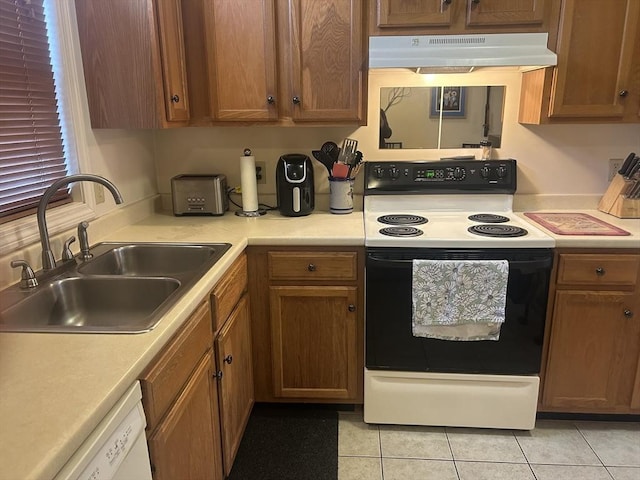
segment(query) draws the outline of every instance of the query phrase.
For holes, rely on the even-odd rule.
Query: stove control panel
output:
[[[515,193],[516,189],[517,165],[514,159],[484,161],[480,160],[441,161],[431,162],[412,161],[392,162],[367,162],[365,166],[365,193],[404,192],[416,191],[422,193],[454,193],[467,191],[493,193]]]

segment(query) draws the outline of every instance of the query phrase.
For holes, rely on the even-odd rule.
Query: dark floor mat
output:
[[[321,406],[256,404],[249,419],[229,480],[336,480],[338,465],[338,413],[334,408]]]

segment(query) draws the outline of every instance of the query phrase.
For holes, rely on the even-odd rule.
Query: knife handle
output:
[[[626,158],[618,172],[620,175],[627,176],[632,166],[632,164],[635,158],[636,158],[636,154],[632,151]]]

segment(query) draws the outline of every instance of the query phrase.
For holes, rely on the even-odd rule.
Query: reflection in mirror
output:
[[[462,86],[444,87],[397,87],[380,89],[380,148],[422,149],[469,148],[478,148],[481,140],[488,139],[494,148],[499,148],[501,142],[505,86]]]

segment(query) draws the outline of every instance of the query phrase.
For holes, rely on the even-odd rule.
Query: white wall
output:
[[[262,127],[231,127],[180,129],[158,132],[156,162],[158,170],[158,186],[161,193],[170,194],[170,177],[180,173],[198,173],[211,172],[228,174],[230,185],[239,185],[239,157],[245,147],[252,148],[257,160],[267,161],[267,185],[259,185],[260,197],[275,193],[274,167],[281,153],[298,152],[311,156],[311,150],[319,148],[325,140],[332,140],[339,144],[346,135],[359,140],[358,149],[363,152],[365,160],[436,160],[444,156],[470,154],[466,149],[428,150],[379,150],[378,145],[380,96],[379,87],[430,85],[506,85],[502,148],[494,150],[495,158],[514,158],[518,160],[520,171],[518,194],[531,194],[601,195],[607,189],[608,158],[624,158],[631,151],[640,152],[640,124],[612,125],[552,125],[530,126],[517,123],[521,74],[515,70],[479,71],[461,75],[417,75],[406,70],[370,71],[369,78],[368,126],[359,128],[294,127],[290,128]],[[327,193],[328,186],[322,167],[316,164],[316,193]]]

